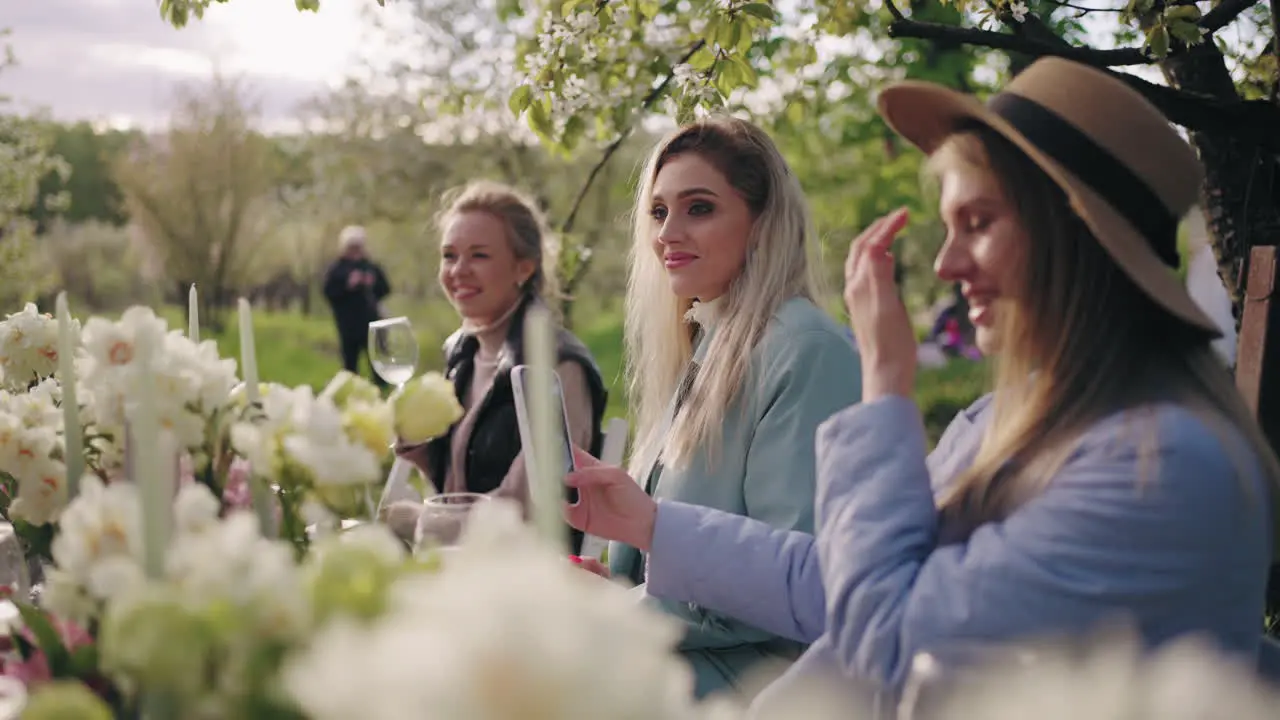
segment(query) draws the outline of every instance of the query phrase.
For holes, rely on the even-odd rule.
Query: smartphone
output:
[[[531,463],[534,445],[532,431],[532,427],[527,400],[530,369],[525,365],[516,365],[511,372],[511,376],[517,413],[518,427],[527,464]],[[559,421],[555,429],[557,445],[561,450],[557,464],[562,470],[562,477],[572,472],[576,469],[570,435],[567,412],[562,387],[558,374],[552,372],[551,377],[553,402],[559,409]],[[576,488],[567,488],[567,498],[570,503],[575,503],[579,500]]]

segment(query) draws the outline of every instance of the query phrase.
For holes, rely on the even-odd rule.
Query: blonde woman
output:
[[[551,276],[544,268],[548,242],[545,222],[533,202],[510,186],[479,180],[452,192],[437,223],[441,234],[439,276],[441,287],[461,318],[461,327],[444,343],[445,369],[466,412],[447,435],[418,446],[400,446],[397,451],[421,469],[439,492],[469,492],[500,495],[527,504],[529,497],[526,472],[522,460],[510,369],[524,361],[523,320],[527,309],[542,302]],[[602,441],[601,422],[607,400],[603,379],[588,349],[563,327],[557,331],[557,371],[562,384],[573,443],[598,450]],[[411,537],[420,504],[401,502],[388,507],[387,517],[398,534]],[[570,544],[576,553],[582,542],[581,532],[573,531]]]
[[[897,690],[919,651],[1043,636],[1077,635],[1115,618],[1128,620],[1148,647],[1196,632],[1249,663],[1259,651],[1264,592],[1271,555],[1277,460],[1210,344],[1219,330],[1192,300],[1175,273],[1177,223],[1194,204],[1204,174],[1193,151],[1144,98],[1107,73],[1055,58],[1033,64],[985,104],[935,85],[912,82],[889,87],[880,95],[880,110],[892,127],[930,155],[948,235],[935,264],[940,278],[962,284],[980,347],[998,364],[994,392],[960,414],[928,454],[920,412],[912,398],[917,342],[893,281],[891,243],[908,219],[903,211],[881,219],[854,241],[846,267],[845,297],[863,355],[862,404],[833,416],[818,433],[817,534],[787,533],[747,519],[669,501],[654,502],[603,470],[589,468],[568,478],[581,493],[568,518],[588,532],[633,543],[649,551],[648,592],[671,602],[696,602],[813,646],[791,673],[831,672]]]
[[[628,370],[638,423],[630,475],[617,469],[618,477],[657,498],[704,506],[751,518],[779,530],[813,530],[814,485],[813,435],[820,422],[858,399],[858,359],[844,331],[815,305],[808,255],[813,248],[813,231],[802,189],[768,135],[746,121],[725,118],[703,121],[681,128],[654,148],[638,190],[626,307]],[[692,603],[663,603],[665,609],[688,623],[681,651],[694,667],[698,696],[737,685],[743,672],[763,659],[792,660],[803,646]],[[609,549],[612,575],[643,583],[645,559],[636,548],[614,543]]]

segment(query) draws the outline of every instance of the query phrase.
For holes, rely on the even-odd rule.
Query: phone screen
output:
[[[565,408],[561,384],[558,377],[554,377],[552,383],[555,407],[558,411],[561,426],[560,431],[560,437],[562,445],[562,452],[561,463],[565,475],[575,470],[573,458],[573,447],[571,442],[567,416],[564,409]],[[567,488],[568,502],[575,503],[579,500],[576,488]]]
[[[561,477],[575,470],[573,458],[573,450],[565,408],[561,384],[558,375],[553,374],[551,383],[552,399],[555,414],[559,416],[558,441],[560,458],[556,461],[561,469]],[[515,386],[522,442],[528,443],[532,440],[526,436],[531,430],[528,409],[525,405],[527,396],[528,370],[527,366],[519,365],[512,370],[512,379]],[[566,488],[568,502],[576,503],[579,497],[576,489]]]

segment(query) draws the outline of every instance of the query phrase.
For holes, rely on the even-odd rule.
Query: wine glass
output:
[[[413,377],[418,359],[419,350],[417,341],[408,318],[401,316],[372,322],[369,325],[369,355],[371,364],[375,372],[384,380],[397,388],[401,387]]]
[[[1034,661],[1034,653],[1026,647],[972,641],[954,643],[918,653],[913,657],[910,671],[897,705],[897,720],[931,720],[938,717],[945,705],[959,690],[999,668],[1023,665]]]
[[[399,316],[369,323],[369,356],[371,365],[378,376],[398,390],[413,377],[418,359],[419,350],[416,336],[407,317]],[[408,462],[398,457],[393,462],[384,490],[384,500],[388,492],[400,490],[399,485],[407,483],[410,467]],[[370,520],[376,519],[377,507],[369,497]]]
[[[457,545],[470,512],[478,504],[488,502],[491,498],[485,494],[463,492],[461,493],[444,493],[430,497],[425,500],[415,528],[414,539],[414,551],[415,555],[432,549]]]

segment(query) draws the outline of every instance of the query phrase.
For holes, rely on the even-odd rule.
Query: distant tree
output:
[[[53,151],[65,161],[71,172],[68,178],[57,172],[47,173],[40,182],[39,193],[41,198],[65,196],[65,203],[55,211],[42,202],[32,209],[30,215],[42,233],[55,217],[73,223],[96,221],[122,226],[128,219],[122,194],[113,172],[113,164],[118,156],[140,137],[139,133],[114,130],[99,131],[84,121],[69,125],[51,122],[47,128],[53,139]]]
[[[53,141],[46,124],[37,118],[22,116],[8,111],[9,97],[0,94],[0,312],[12,312],[18,310],[14,305],[25,300],[30,300],[47,287],[51,277],[33,246],[36,223],[30,218],[33,211],[58,209],[63,198],[57,195],[42,196],[39,191],[40,179],[51,173],[65,180],[69,168],[53,151]],[[6,42],[9,30],[0,30],[0,74],[16,63]]]
[[[135,143],[117,162],[114,170],[130,214],[145,235],[161,275],[173,292],[183,291],[193,281],[200,287],[202,301],[211,305],[210,322],[218,320],[217,310],[229,306],[233,292],[246,285],[261,228],[260,221],[276,182],[276,154],[271,142],[254,129],[254,110],[237,83],[218,78],[207,88],[182,90],[169,128],[164,134]]]

